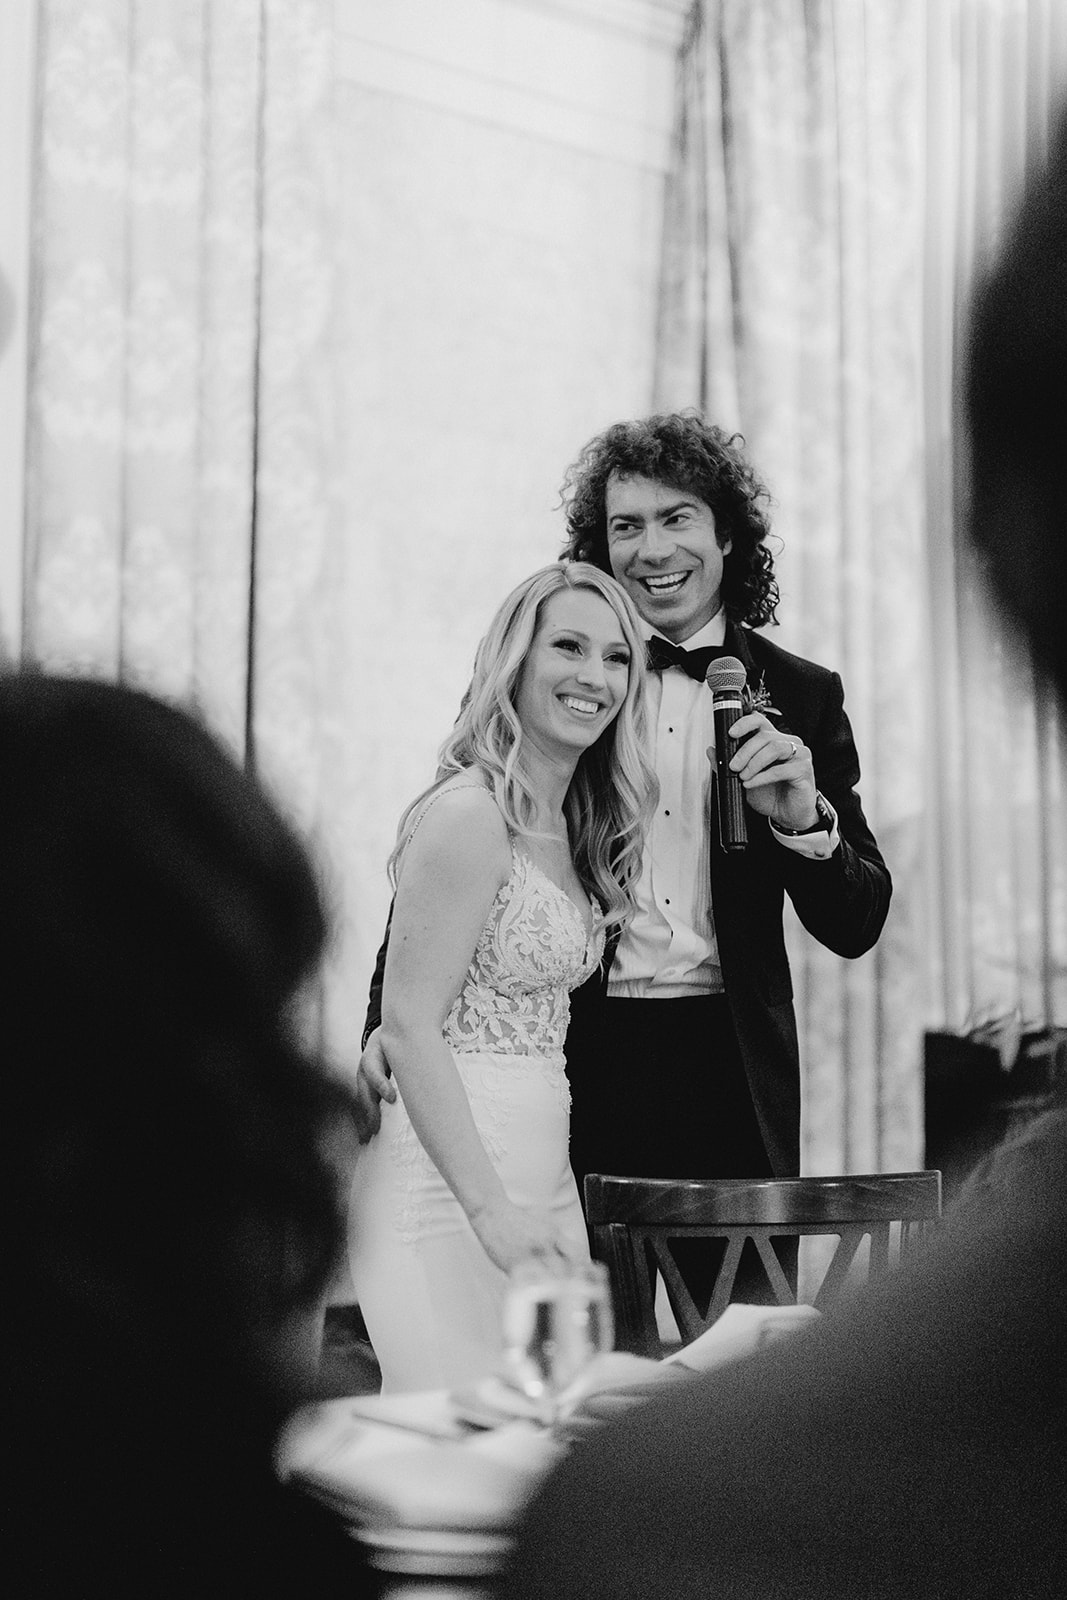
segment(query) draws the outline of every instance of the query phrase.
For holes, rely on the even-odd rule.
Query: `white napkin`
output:
[[[526,1396],[506,1378],[493,1374],[466,1388],[453,1392],[451,1402],[454,1416],[477,1428],[496,1429],[503,1423],[521,1420],[544,1423],[545,1405],[537,1399]],[[555,1410],[557,1415],[564,1416],[589,1395],[608,1389],[639,1383],[660,1372],[661,1363],[620,1352],[609,1352],[594,1357],[576,1380],[561,1392]]]
[[[660,1361],[621,1352],[599,1354],[559,1397],[558,1416],[564,1420],[598,1396],[619,1391],[621,1399],[626,1391],[644,1392],[698,1372],[708,1372],[750,1354],[774,1340],[788,1336],[818,1320],[820,1313],[807,1304],[769,1307],[733,1303],[700,1337]],[[540,1407],[501,1377],[493,1375],[451,1397],[454,1414],[478,1427],[491,1428],[515,1419],[537,1419]]]
[[[736,1304],[729,1306],[712,1327],[688,1345],[659,1362],[618,1353],[596,1359],[569,1393],[562,1411],[562,1431],[573,1440],[581,1437],[591,1429],[617,1419],[636,1404],[652,1399],[671,1382],[690,1382],[694,1374],[712,1371],[753,1353],[765,1344],[809,1326],[820,1314],[810,1306],[765,1307]]]
[[[821,1314],[811,1305],[759,1306],[732,1303],[702,1335],[665,1359],[662,1366],[676,1364],[698,1372],[706,1372],[751,1354],[774,1340],[791,1335],[818,1320]]]

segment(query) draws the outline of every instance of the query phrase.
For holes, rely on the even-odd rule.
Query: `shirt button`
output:
[[[665,809],[664,815],[669,817],[671,813],[669,809]]]
[[[665,901],[665,905],[670,905],[670,898],[666,896]]]

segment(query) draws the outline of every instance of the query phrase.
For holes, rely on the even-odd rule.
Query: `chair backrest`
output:
[[[868,1277],[889,1271],[891,1234],[896,1226],[900,1255],[912,1247],[940,1218],[941,1177],[938,1171],[915,1172],[798,1178],[682,1180],[586,1175],[584,1185],[593,1256],[606,1264],[612,1282],[618,1347],[651,1356],[662,1354],[656,1323],[654,1277],[658,1271],[684,1343],[690,1342],[714,1322],[729,1303],[745,1243],[752,1240],[778,1304],[795,1303],[796,1296],[770,1240],[815,1235],[837,1236],[837,1243],[813,1303],[821,1310],[842,1292],[864,1237],[869,1238]],[[725,1240],[706,1315],[697,1308],[670,1250],[669,1241],[695,1238]]]

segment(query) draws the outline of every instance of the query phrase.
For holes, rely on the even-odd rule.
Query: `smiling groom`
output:
[[[856,957],[874,946],[887,916],[892,882],[856,795],[859,764],[838,674],[785,651],[754,630],[774,621],[778,597],[764,511],[767,495],[733,439],[695,414],[671,414],[615,424],[587,444],[564,483],[569,555],[609,571],[626,588],[643,618],[653,673],[649,723],[661,799],[645,847],[636,914],[594,978],[573,995],[567,1055],[573,1097],[571,1159],[579,1184],[587,1171],[653,1176],[790,1176],[800,1171],[800,1064],[783,922],[785,895],[813,937],[841,956]],[[736,723],[733,765],[744,787],[748,843],[743,851],[720,848],[709,751],[714,741],[712,698],[703,680],[709,660],[724,653],[745,665],[752,709]]]

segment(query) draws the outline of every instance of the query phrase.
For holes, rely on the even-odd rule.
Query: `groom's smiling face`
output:
[[[720,609],[724,558],[731,548],[731,541],[718,539],[714,514],[706,503],[690,491],[640,476],[624,477],[613,473],[606,486],[605,501],[608,555],[613,575],[626,589],[644,619],[667,638],[680,645],[705,625]]]

